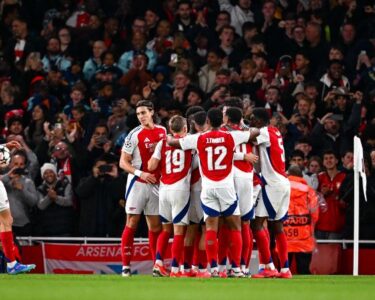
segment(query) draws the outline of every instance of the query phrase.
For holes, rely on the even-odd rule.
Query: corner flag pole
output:
[[[354,171],[354,234],[353,255],[353,276],[358,276],[358,272],[359,252],[359,173],[355,168]],[[356,147],[356,143],[354,143],[354,147]]]
[[[364,171],[363,150],[362,146],[361,141],[356,135],[354,138],[354,168],[353,166],[354,172],[354,228],[353,261],[353,276],[358,276],[359,262],[359,188],[360,190],[359,183],[359,175],[361,175],[362,181],[362,186],[365,200],[367,201],[366,193],[367,187],[367,183],[366,176]]]

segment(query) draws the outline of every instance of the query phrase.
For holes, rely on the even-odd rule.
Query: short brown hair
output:
[[[182,131],[185,125],[186,126],[187,126],[187,122],[185,118],[179,115],[175,115],[169,120],[169,124],[170,130],[174,133],[178,133]]]

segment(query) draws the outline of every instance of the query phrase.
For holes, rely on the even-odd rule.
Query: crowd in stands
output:
[[[171,116],[185,113],[191,106],[201,106],[206,110],[217,107],[236,97],[242,100],[245,123],[254,107],[266,107],[273,125],[278,127],[283,135],[287,161],[302,166],[305,179],[319,194],[320,215],[315,228],[318,239],[352,237],[353,215],[353,136],[358,135],[364,144],[368,203],[361,192],[360,238],[375,239],[375,6],[372,0],[237,0],[142,0],[57,0],[1,0],[0,6],[0,117],[1,142],[17,140],[24,148],[13,153],[10,165],[1,171],[1,178],[7,190],[16,235],[59,236],[120,236],[124,225],[125,188],[126,176],[118,166],[118,159],[125,137],[138,123],[134,107],[141,98],[151,100],[154,104],[158,122],[165,125]]]

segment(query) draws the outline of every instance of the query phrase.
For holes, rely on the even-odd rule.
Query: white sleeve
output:
[[[256,144],[259,145],[265,143],[269,143],[270,141],[269,137],[268,128],[266,127],[264,127],[260,129],[260,133],[256,138]]]
[[[157,144],[156,146],[153,154],[152,157],[153,158],[160,160],[161,160],[161,153],[163,140],[160,140]]]
[[[231,131],[230,133],[232,136],[234,140],[236,146],[244,143],[248,143],[250,138],[250,131],[248,130],[244,131]]]
[[[125,141],[122,148],[122,152],[124,152],[128,154],[133,155],[133,153],[138,144],[138,141],[137,134],[129,134],[125,139]]]
[[[234,160],[241,161],[243,161],[245,156],[245,155],[244,153],[240,153],[234,152]]]
[[[197,142],[199,135],[197,134],[192,134],[194,135],[189,135],[183,138],[179,139],[181,148],[183,150],[197,149]]]

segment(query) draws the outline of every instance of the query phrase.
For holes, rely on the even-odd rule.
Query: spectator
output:
[[[94,75],[101,65],[102,61],[101,60],[101,56],[106,50],[106,46],[104,42],[105,41],[97,40],[99,41],[95,41],[92,47],[92,52],[93,56],[88,59],[84,64],[83,71],[84,77],[86,81],[90,81]]]
[[[123,198],[125,194],[124,185],[126,179],[124,175],[119,173],[116,159],[105,155],[98,158],[94,164],[91,175],[81,180],[76,190],[78,196],[80,200],[80,207],[79,230],[80,235],[85,236],[119,236],[125,219],[124,206],[125,208],[125,201]]]
[[[233,66],[234,54],[235,54],[233,45],[235,34],[235,29],[231,26],[223,26],[220,31],[219,34],[219,43],[220,41],[219,47],[225,54],[226,55],[225,60],[223,63],[224,68],[229,66],[231,67]]]
[[[73,196],[72,186],[68,179],[64,176],[58,178],[56,166],[50,163],[45,163],[41,168],[41,176],[43,180],[42,184],[37,188],[38,194],[38,201],[37,205],[38,209],[37,218],[37,222],[35,232],[37,236],[69,236],[73,235],[74,225]]]
[[[220,49],[213,49],[208,51],[207,60],[207,64],[203,66],[200,70],[198,74],[199,80],[199,85],[202,90],[206,93],[212,92],[211,91],[213,87],[214,87],[216,75],[218,70],[219,71],[222,67],[222,63],[225,56],[225,53]]]
[[[317,174],[310,174],[305,167],[305,158],[304,153],[300,150],[294,150],[292,154],[291,155],[290,160],[289,162],[291,166],[293,165],[298,166],[302,173],[302,176],[305,181],[309,186],[315,190],[317,190],[319,184]]]
[[[10,171],[4,175],[3,175],[1,179],[6,189],[10,206],[11,213],[13,218],[13,232],[19,236],[28,236],[32,234],[32,228],[31,209],[37,204],[38,198],[36,189],[33,180],[26,176],[25,168],[27,164],[27,158],[25,153],[19,150],[12,154],[10,165],[9,164]]]
[[[56,68],[61,71],[66,71],[71,65],[71,61],[70,61],[62,54],[61,49],[60,40],[56,38],[52,37],[47,41],[47,46],[46,48],[47,52],[45,56],[42,58],[43,70],[48,73],[51,69]]]
[[[347,90],[350,90],[350,84],[348,79],[343,73],[344,69],[342,61],[334,60],[333,60],[329,62],[329,66],[327,72],[321,77],[320,81],[322,85],[321,101],[324,101],[326,96],[327,96],[329,91],[339,88],[343,88]]]
[[[74,189],[78,184],[81,177],[85,170],[86,166],[86,161],[85,152],[79,149],[78,153],[74,153],[73,150],[69,150],[67,142],[61,141],[54,145],[51,152],[52,161],[56,166],[58,175],[66,177],[69,181]]]
[[[132,50],[126,52],[122,54],[118,62],[118,67],[122,70],[123,74],[127,74],[129,70],[133,64],[134,56],[142,51],[146,54],[148,58],[147,63],[147,70],[152,71],[156,64],[157,58],[156,53],[152,50],[146,48],[146,38],[144,34],[140,33],[135,33],[133,36],[131,41],[132,45]]]
[[[90,141],[89,145],[87,146],[88,156],[88,161],[93,162],[99,157],[103,155],[105,153],[109,153],[112,147],[112,143],[109,139],[109,134],[108,129],[106,125],[101,123],[96,126],[93,134]]]
[[[305,34],[308,45],[307,49],[311,64],[312,69],[311,70],[314,76],[318,76],[321,71],[320,68],[326,64],[325,58],[327,57],[328,51],[328,46],[324,41],[322,36],[322,32],[321,25],[315,22],[309,22],[305,29]]]
[[[160,19],[159,15],[160,15],[156,7],[149,7],[145,12],[144,17],[146,24],[147,31],[150,38],[154,37],[156,34],[157,26]]]
[[[128,71],[122,76],[120,80],[120,84],[124,86],[128,89],[128,95],[139,93],[141,93],[143,89],[152,78],[151,74],[147,70],[148,61],[148,57],[146,53],[142,51],[134,52],[133,55],[132,63]]]
[[[362,92],[356,92],[354,96],[355,102],[352,107],[351,113],[349,118],[346,122],[342,123],[343,119],[343,115],[328,113],[320,120],[316,123],[311,133],[311,139],[313,146],[314,153],[322,153],[323,150],[332,149],[339,155],[341,149],[348,149],[352,143],[354,134],[358,131],[360,120],[360,108],[362,100]]]
[[[228,11],[230,14],[231,25],[235,28],[236,33],[241,36],[242,34],[242,24],[246,22],[254,22],[254,14],[251,10],[251,0],[239,0],[237,5],[232,5],[230,1],[228,0],[219,0],[220,8],[222,10]]]
[[[11,28],[13,36],[12,37],[7,44],[6,48],[4,50],[4,55],[7,61],[13,66],[19,66],[20,70],[24,68],[26,59],[31,52],[37,52],[39,49],[37,40],[32,37],[29,33],[27,23],[25,19],[18,17],[13,20],[11,24]]]
[[[346,204],[339,197],[339,189],[345,178],[346,174],[338,170],[338,160],[335,152],[327,150],[323,155],[323,165],[326,170],[318,175],[319,184],[318,191],[323,194],[327,207],[325,212],[321,208],[318,221],[316,225],[316,229],[315,234],[318,239],[339,239],[343,237],[343,233],[345,222],[345,212]]]

